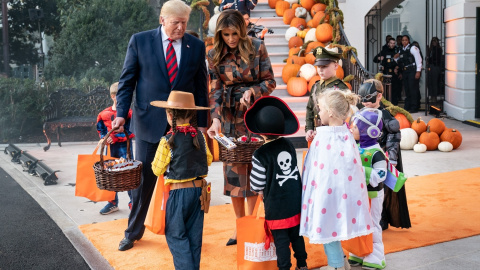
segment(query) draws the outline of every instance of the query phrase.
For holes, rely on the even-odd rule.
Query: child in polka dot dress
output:
[[[328,260],[328,265],[319,269],[324,270],[337,270],[351,269],[343,252],[340,241],[345,240],[372,233],[372,221],[369,211],[369,205],[364,172],[358,148],[351,132],[345,122],[350,112],[350,105],[358,104],[358,96],[349,91],[345,92],[338,90],[330,90],[324,92],[319,98],[318,102],[320,118],[323,126],[316,128],[316,135],[305,158],[302,180],[303,186],[300,234],[309,238],[310,243],[323,244]]]

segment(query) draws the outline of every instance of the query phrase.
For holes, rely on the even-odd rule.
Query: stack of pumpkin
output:
[[[413,122],[410,128],[405,128],[401,129],[401,137],[400,148],[403,150],[413,150],[418,153],[422,153],[426,151],[439,150],[443,152],[448,152],[458,148],[462,142],[462,135],[458,130],[451,128],[446,128],[445,123],[441,120],[437,118],[433,118],[427,124],[419,118]]]
[[[290,26],[285,35],[289,48],[289,56],[282,71],[282,79],[287,85],[287,90],[290,95],[295,96],[304,96],[311,88],[315,82],[321,79],[318,75],[314,65],[315,59],[312,50],[319,46],[325,47],[325,45],[331,42],[333,38],[333,27],[329,22],[329,15],[324,13],[327,7],[324,3],[318,3],[314,0],[269,0],[268,2],[270,7],[275,9],[277,15],[283,18],[284,23]],[[336,76],[342,80],[344,77],[344,72],[340,63]]]

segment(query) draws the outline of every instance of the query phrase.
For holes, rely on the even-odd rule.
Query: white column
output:
[[[480,52],[475,52],[476,40],[476,8],[480,6],[480,1],[476,0],[447,0],[445,12],[446,33],[445,48],[446,65],[445,78],[445,94],[444,111],[450,116],[459,120],[469,120],[474,119],[475,107],[475,55]]]

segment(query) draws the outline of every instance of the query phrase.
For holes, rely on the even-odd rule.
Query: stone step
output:
[[[288,52],[275,52],[271,53],[269,52],[270,61],[273,63],[284,63],[283,61],[288,58]]]
[[[289,50],[288,46],[285,46],[285,44],[277,43],[265,43],[267,50],[267,51],[269,54],[274,53],[287,53],[288,55]]]
[[[272,67],[274,74],[280,74],[281,76],[283,68],[287,64],[285,63],[272,63]],[[268,51],[268,48],[267,49]]]
[[[285,33],[283,34],[279,34],[281,33],[274,32],[273,34],[269,34],[267,33],[264,38],[265,43],[274,43],[272,44],[280,43],[284,44],[287,48],[288,47],[288,43],[285,38]]]
[[[250,17],[260,18],[269,17],[277,17],[275,9],[270,9],[270,8],[267,3],[266,5],[257,5],[254,10],[251,10],[250,15]]]
[[[287,29],[291,26],[287,25],[285,25],[283,21],[283,18],[279,17],[251,17],[249,21],[258,25],[262,25],[271,28],[278,28],[281,26]]]

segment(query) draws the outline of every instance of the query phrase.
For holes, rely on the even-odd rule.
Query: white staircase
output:
[[[288,43],[285,39],[285,32],[290,26],[283,23],[283,18],[277,16],[275,10],[270,8],[267,0],[259,0],[255,9],[251,11],[251,22],[256,24],[265,26],[275,32],[272,34],[266,33],[264,40],[271,62],[277,85],[272,95],[280,98],[285,101],[296,115],[300,123],[300,128],[298,132],[290,137],[304,137],[305,133],[304,129],[305,123],[306,105],[308,101],[308,94],[303,97],[293,97],[289,95],[286,88],[286,84],[282,79],[282,70],[285,65],[284,60],[288,58],[288,51],[289,53]]]

